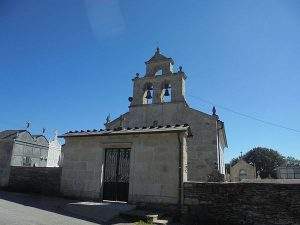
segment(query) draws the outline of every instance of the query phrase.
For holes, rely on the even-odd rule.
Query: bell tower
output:
[[[149,60],[145,62],[146,66],[146,72],[144,76],[140,77],[138,72],[133,80],[133,96],[134,97],[130,98],[131,102],[130,107],[155,104],[159,104],[185,102],[185,84],[186,76],[181,67],[179,67],[179,71],[175,72],[174,73],[173,68],[174,62],[172,58],[169,58],[161,54],[159,48],[157,48],[155,53]]]
[[[224,150],[227,146],[227,141],[225,131],[224,123],[220,121],[215,108],[213,110],[211,115],[192,108],[187,103],[185,97],[185,84],[186,76],[181,67],[177,71],[173,70],[174,59],[164,56],[158,47],[154,54],[149,60],[145,62],[146,69],[143,75],[138,74],[132,79],[133,85],[133,95],[129,97],[130,105],[128,111],[112,121],[107,120],[106,129],[120,129],[153,128],[158,128],[162,126],[171,127],[186,124],[190,126],[193,136],[187,139],[186,145],[188,149],[187,154],[187,179],[194,181],[207,181],[217,168],[223,174],[225,170],[224,157]],[[170,143],[166,139],[166,146]]]

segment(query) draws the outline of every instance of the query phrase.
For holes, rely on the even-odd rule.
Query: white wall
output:
[[[58,167],[60,166],[61,156],[61,146],[58,140],[57,136],[55,136],[54,139],[49,142],[49,148],[47,160],[47,167]]]

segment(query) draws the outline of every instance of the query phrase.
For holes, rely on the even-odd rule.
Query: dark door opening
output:
[[[104,200],[119,201],[123,201],[128,202],[129,182],[130,160],[130,149],[119,149],[114,148],[112,149],[105,149],[105,162],[104,175],[103,198]]]

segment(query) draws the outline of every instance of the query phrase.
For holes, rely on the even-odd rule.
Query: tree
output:
[[[286,165],[289,166],[299,166],[300,164],[300,160],[297,159],[293,157],[289,156],[287,156],[285,162],[286,160]]]
[[[261,178],[266,178],[270,177],[275,178],[277,177],[276,168],[281,165],[285,163],[285,157],[283,156],[278,152],[272,149],[261,147],[257,147],[252,149],[242,156],[242,157],[246,162],[250,164],[255,165],[256,169],[259,174]],[[231,161],[231,166],[233,166],[239,159],[240,158],[236,158],[232,160]]]

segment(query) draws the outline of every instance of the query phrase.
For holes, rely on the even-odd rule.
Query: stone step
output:
[[[155,219],[155,221],[154,219],[152,223],[156,225],[167,225],[168,224],[168,220],[164,219]]]
[[[168,221],[167,220],[159,219],[159,214],[155,212],[148,210],[135,209],[130,211],[124,212],[123,212],[119,215],[124,218],[130,219],[135,221],[139,221],[140,220],[155,224],[160,225],[164,225],[168,223]]]

